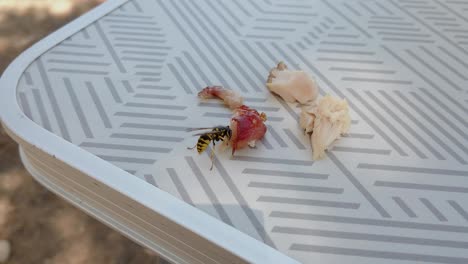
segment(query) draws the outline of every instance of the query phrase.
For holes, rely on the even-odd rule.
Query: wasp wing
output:
[[[209,135],[216,135],[224,133],[224,131],[214,131],[210,132],[202,133],[194,134],[193,136]]]
[[[187,132],[195,131],[200,130],[213,129],[213,127],[209,127],[205,128],[187,128],[186,131]]]

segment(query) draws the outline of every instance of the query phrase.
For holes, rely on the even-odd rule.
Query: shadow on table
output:
[[[104,1],[102,0],[89,0],[85,1],[77,0],[58,1],[34,0],[24,0],[18,1],[0,0],[0,75],[11,61],[23,51],[37,41],[80,15],[91,8]]]

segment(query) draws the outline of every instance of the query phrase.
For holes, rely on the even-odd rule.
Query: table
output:
[[[199,1],[177,0],[116,0],[107,2],[42,40],[20,56],[5,72],[1,80],[0,114],[6,130],[20,144],[23,163],[38,181],[79,208],[175,263],[455,263],[468,263],[468,132],[468,3],[457,1],[392,0],[388,1],[270,0]],[[313,162],[308,140],[297,127],[298,105],[286,103],[269,93],[263,85],[269,70],[281,59],[293,69],[302,69],[316,77],[322,93],[346,98],[351,106],[352,126],[350,132],[336,143],[325,160]],[[205,86],[217,83],[243,93],[246,103],[268,114],[268,134],[256,148],[238,151],[232,158],[229,152],[217,152],[212,172],[208,155],[199,155],[187,149],[197,139],[186,132],[186,128],[222,125],[228,122],[231,113],[216,101],[199,102],[195,94]]]

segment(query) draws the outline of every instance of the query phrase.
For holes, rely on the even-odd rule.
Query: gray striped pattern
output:
[[[161,188],[193,206],[304,263],[420,263],[467,263],[468,233],[468,58],[468,3],[456,0],[332,0],[291,1],[285,0],[241,0],[197,1],[131,0],[49,50],[28,67],[18,85],[18,101],[26,116],[45,129],[132,174],[131,179],[145,181],[155,188]],[[293,69],[302,69],[314,75],[321,89],[321,95],[330,94],[345,98],[349,102],[353,122],[350,131],[331,148],[326,159],[312,162],[309,138],[298,129],[299,107],[267,92],[264,84],[268,70],[282,59]],[[268,133],[254,148],[238,150],[232,157],[229,150],[216,149],[213,170],[208,156],[185,149],[194,145],[197,139],[187,129],[228,124],[231,113],[221,102],[213,100],[199,101],[195,95],[207,85],[223,85],[244,94],[246,104],[268,114]]]

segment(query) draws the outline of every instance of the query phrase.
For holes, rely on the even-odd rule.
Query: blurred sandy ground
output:
[[[19,159],[17,145],[0,128],[0,240],[6,240],[10,241],[12,249],[8,263],[16,264],[44,263],[48,264],[117,263],[163,263],[156,255],[134,243],[68,204],[35,182],[22,165]],[[5,67],[22,51],[51,32],[104,0],[0,0],[0,74],[4,71]]]

